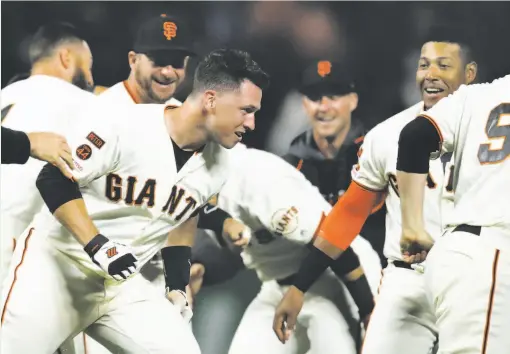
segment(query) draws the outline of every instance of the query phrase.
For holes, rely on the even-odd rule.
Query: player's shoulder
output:
[[[510,75],[506,75],[506,76],[496,79],[491,82],[476,84],[469,85],[462,87],[465,92],[466,90],[466,95],[473,96],[473,97],[477,96],[482,97],[486,100],[493,100],[510,99]]]
[[[392,140],[398,139],[400,132],[405,126],[408,123],[418,116],[423,107],[423,102],[420,102],[390,117],[378,124],[367,133],[364,138],[364,142],[376,143],[380,141],[383,143]]]

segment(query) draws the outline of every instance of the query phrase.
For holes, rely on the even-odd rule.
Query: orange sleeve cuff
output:
[[[343,250],[347,249],[354,239],[360,232],[366,220],[380,201],[381,193],[367,190],[357,184],[352,182],[344,195],[339,200],[320,226],[319,236],[335,246]]]

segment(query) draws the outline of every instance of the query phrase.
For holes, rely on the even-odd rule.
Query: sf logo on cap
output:
[[[163,23],[164,36],[165,36],[167,40],[171,40],[172,38],[176,37],[177,27],[175,23],[173,22],[167,21]]]
[[[319,61],[317,65],[317,71],[320,76],[323,77],[324,77],[332,72],[331,71],[332,65],[330,61]]]

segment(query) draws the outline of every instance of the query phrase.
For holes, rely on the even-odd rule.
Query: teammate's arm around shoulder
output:
[[[189,284],[190,279],[191,257],[191,248],[194,242],[196,232],[198,223],[198,215],[190,218],[174,229],[169,232],[166,245],[161,251],[162,256],[166,290],[166,295],[169,301],[179,307],[182,316],[187,320],[191,320],[192,312],[186,293],[186,288]]]
[[[66,178],[59,169],[50,164],[44,166],[37,178],[36,185],[45,203],[50,211],[56,218],[75,238],[82,245],[93,261],[114,278],[118,280],[126,278],[136,270],[136,258],[128,247],[112,242],[97,229],[89,215],[79,187],[85,185],[107,173],[116,169],[120,158],[118,137],[114,128],[104,123],[105,116],[94,109],[89,112],[92,116],[85,116],[83,120],[79,114],[77,118],[79,124],[72,124],[66,135],[71,150],[75,168],[72,174],[73,180]]]

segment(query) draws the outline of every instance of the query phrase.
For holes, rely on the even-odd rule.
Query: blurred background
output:
[[[271,87],[264,93],[263,106],[257,117],[257,129],[243,138],[247,145],[281,154],[286,152],[292,138],[307,128],[307,120],[301,104],[301,97],[295,90],[300,80],[302,70],[315,60],[326,59],[341,62],[356,80],[360,102],[353,119],[360,120],[367,129],[420,100],[420,96],[415,84],[415,71],[421,47],[421,39],[433,23],[452,23],[462,27],[467,34],[474,39],[474,49],[479,68],[479,81],[488,81],[510,73],[510,2],[275,2],[271,1],[249,2],[46,2],[1,2],[1,84],[3,89],[11,77],[28,70],[27,44],[31,36],[40,25],[57,19],[73,23],[85,32],[94,57],[93,73],[96,85],[110,86],[127,78],[129,71],[127,58],[138,23],[145,18],[163,13],[183,16],[190,23],[196,37],[196,49],[201,55],[220,47],[233,47],[249,51],[255,59],[271,76]],[[245,308],[258,291],[258,283],[253,273],[244,270],[228,283],[203,289],[197,300],[194,321],[194,328],[204,354],[226,353],[232,336]],[[177,96],[181,100],[185,98],[191,86],[189,78]],[[219,335],[209,329],[223,327],[223,334]],[[194,69],[195,59],[188,68],[191,74]]]

